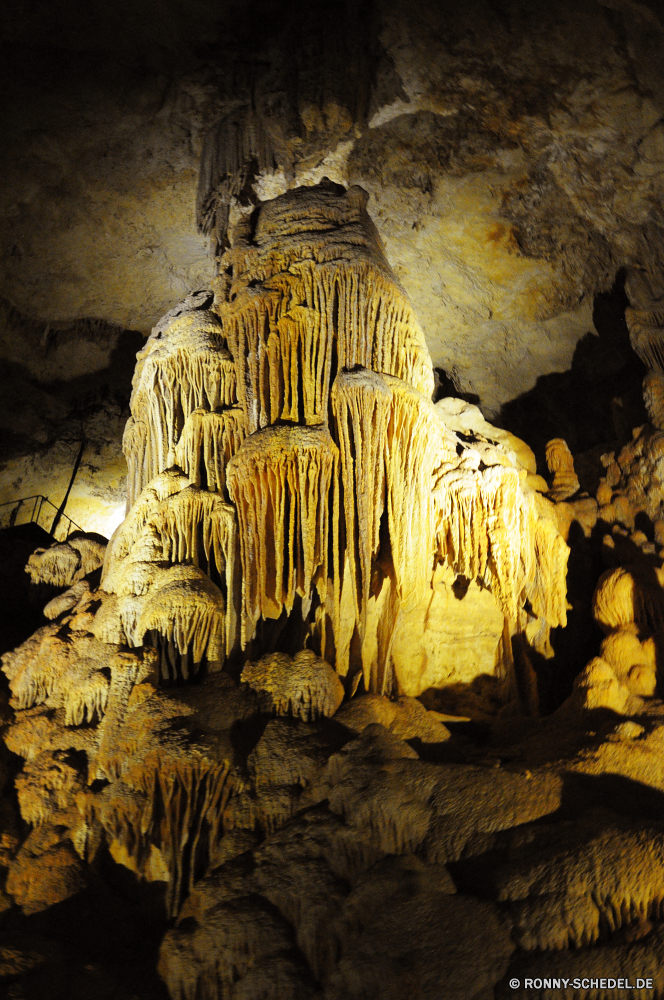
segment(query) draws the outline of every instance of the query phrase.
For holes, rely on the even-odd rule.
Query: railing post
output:
[[[68,487],[63,500],[57,511],[51,527],[50,533],[53,537],[59,522],[63,514],[75,479],[78,471],[86,443],[85,437],[80,443],[80,446]]]

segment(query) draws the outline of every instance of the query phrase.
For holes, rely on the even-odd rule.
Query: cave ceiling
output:
[[[623,268],[634,265],[657,277],[663,250],[664,74],[659,57],[664,29],[660,5],[633,2],[473,3],[464,5],[398,0],[327,6],[305,16],[299,4],[182,2],[101,5],[70,0],[48,3],[9,1],[0,16],[2,33],[1,294],[31,324],[92,320],[145,334],[174,302],[210,281],[214,268],[207,237],[196,230],[195,209],[198,166],[205,135],[215,121],[247,101],[258,102],[276,138],[276,162],[249,179],[246,198],[274,197],[293,185],[316,183],[322,176],[363,187],[389,261],[413,303],[434,361],[462,392],[475,394],[487,414],[532,388],[539,376],[569,369],[578,342],[593,329],[593,296],[610,289]],[[331,99],[320,112],[304,72],[290,72],[288,55],[302,50],[319,44]]]

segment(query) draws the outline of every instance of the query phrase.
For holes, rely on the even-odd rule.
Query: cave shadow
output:
[[[39,547],[48,547],[56,541],[35,522],[0,530],[0,604],[2,611],[0,618],[0,655],[13,650],[20,645],[42,626],[48,624],[48,620],[43,614],[43,609],[48,602],[64,589],[43,583],[33,584],[25,570],[30,555]],[[0,686],[6,685],[4,674],[0,673]]]
[[[656,573],[660,560],[656,554],[644,553],[640,547],[628,537],[613,529],[631,530],[626,525],[607,523],[599,519],[587,539],[577,521],[572,523],[569,538],[570,551],[567,580],[567,598],[572,607],[567,613],[568,626],[551,630],[551,641],[554,657],[548,661],[529,648],[528,653],[537,677],[542,714],[547,715],[555,711],[572,692],[574,680],[592,658],[600,655],[600,644],[607,634],[593,618],[592,600],[599,579],[607,569],[623,567],[634,576],[642,603],[643,622],[640,635],[641,640],[652,637],[655,643],[657,675],[657,695],[662,698],[664,683],[664,591]],[[643,511],[636,519],[635,529],[642,531],[652,542],[655,527]],[[614,547],[609,549],[603,541],[609,535]]]
[[[0,358],[0,382],[4,389],[0,397],[0,420],[4,426],[0,442],[0,463],[29,454],[44,455],[57,439],[70,440],[79,436],[75,422],[88,420],[107,406],[118,408],[121,414],[127,414],[137,353],[145,345],[145,338],[136,331],[122,330],[118,335],[116,344],[109,354],[108,364],[105,368],[69,379],[42,380],[33,375],[26,365]],[[48,478],[45,474],[42,492],[48,497]],[[16,429],[17,416],[21,418],[21,430]]]
[[[433,369],[434,375],[434,388],[432,397],[432,401],[435,403],[442,399],[451,397],[461,399],[471,404],[478,405],[480,402],[480,395],[473,393],[464,393],[459,390],[453,378],[442,368],[438,367]]]
[[[146,339],[139,331],[122,329],[118,334],[116,343],[109,355],[108,363],[105,368],[67,380],[55,380],[43,381],[30,377],[34,384],[44,391],[53,393],[59,398],[66,398],[75,409],[85,409],[102,401],[115,403],[123,408],[128,407],[132,380],[136,365],[136,355],[145,345]]]
[[[596,525],[590,537],[586,537],[580,524],[575,520],[570,527],[568,542],[570,548],[567,576],[567,599],[571,607],[567,610],[567,626],[551,629],[551,645],[554,655],[548,660],[529,647],[528,655],[536,675],[541,714],[547,715],[554,711],[571,695],[574,679],[591,659],[599,654],[599,649],[604,633],[592,615],[592,599],[599,578],[606,569],[601,550],[601,538],[608,530],[606,524],[601,527]]]
[[[563,776],[563,785],[560,806],[556,812],[546,817],[543,821],[582,818],[590,813],[606,813],[608,818],[618,816],[625,819],[664,822],[664,792],[642,782],[614,773],[592,775],[575,772],[566,772]],[[615,722],[623,718],[615,716]]]
[[[551,848],[581,854],[590,840],[610,828],[634,829],[634,822],[654,823],[659,832],[664,821],[664,792],[619,774],[592,775],[566,771],[562,776],[562,787],[559,808],[519,827],[521,831],[526,830],[532,831],[535,851],[545,857]],[[522,834],[522,846],[516,855],[513,842],[516,826],[498,831],[488,842],[486,851],[451,862],[448,866],[458,891],[483,898],[495,898],[494,872],[504,866],[512,866],[522,851],[529,852],[533,849]],[[537,832],[553,829],[553,838],[545,834],[540,841]]]
[[[30,996],[43,996],[49,1000],[70,1000],[93,996],[100,987],[108,984],[146,1000],[168,1000],[168,993],[156,970],[160,944],[169,923],[165,905],[165,883],[143,881],[113,860],[103,847],[91,867],[86,870],[87,885],[78,893],[35,914],[26,915],[15,905],[0,915],[0,939],[9,947],[13,945],[20,951],[36,949],[47,957],[47,961],[17,971],[16,982]],[[106,997],[105,988],[99,996]]]
[[[630,304],[624,289],[625,274],[620,270],[610,291],[597,294],[594,299],[593,321],[597,335],[589,331],[577,343],[569,370],[540,376],[533,389],[502,405],[497,424],[528,443],[535,453],[539,469],[546,469],[545,450],[547,442],[554,438],[564,438],[574,456],[596,449],[611,451],[630,440],[632,429],[648,420],[642,396],[642,383],[646,368],[631,347],[624,309]],[[584,469],[577,469],[584,489]]]

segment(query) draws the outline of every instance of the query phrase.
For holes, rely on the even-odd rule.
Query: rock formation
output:
[[[3,658],[0,706],[0,993],[28,1000],[380,1000],[549,996],[556,980],[629,976],[633,997],[662,993],[664,894],[664,708],[660,699],[664,619],[663,357],[657,205],[662,135],[656,73],[635,23],[662,28],[648,3],[547,10],[527,31],[528,47],[512,45],[523,10],[510,2],[475,12],[344,3],[332,19],[310,4],[277,13],[263,3],[253,25],[238,8],[231,31],[215,48],[191,7],[182,60],[195,37],[200,61],[174,68],[148,106],[200,146],[198,114],[206,121],[196,209],[200,231],[211,240],[211,260],[188,263],[175,223],[172,249],[149,243],[167,275],[138,308],[125,308],[151,268],[136,254],[110,274],[101,224],[95,233],[105,278],[103,313],[148,330],[155,305],[204,284],[163,315],[138,353],[123,444],[128,473],[124,517],[107,544],[84,531],[32,554],[25,569],[33,583],[51,587],[39,629]],[[529,444],[490,422],[470,400],[474,365],[484,413],[567,361],[590,321],[589,296],[618,279],[612,301],[621,299],[622,347],[598,345],[616,380],[595,371],[614,425],[575,434],[581,403],[570,391],[540,413]],[[12,208],[11,288],[20,288],[27,223],[41,205],[45,244],[55,240],[50,202],[31,194]],[[146,168],[139,209],[126,212],[146,230],[172,195],[157,194],[172,172],[180,201],[189,152],[176,167]],[[61,424],[90,436],[91,496],[106,473],[93,469],[109,407],[87,414],[74,389]],[[630,387],[621,385],[628,329],[646,409],[629,441]],[[58,372],[68,327],[58,326],[28,352],[35,392],[50,348]],[[34,129],[41,158],[54,159],[48,128]],[[157,65],[178,17],[149,46]],[[579,983],[562,996],[614,996]],[[574,356],[585,360],[597,347],[585,336]],[[64,285],[57,309],[66,312],[76,295]],[[117,476],[102,503],[118,501]],[[119,124],[108,108],[108,141]],[[32,282],[35,315],[45,307]],[[257,44],[249,61],[245,30]]]
[[[99,589],[86,578],[101,564],[99,543],[80,537],[33,555],[27,568],[33,576],[68,589],[48,606],[49,623],[3,661],[17,718],[7,734],[7,745],[27,761],[18,781],[20,813],[35,829],[10,866],[6,889],[27,914],[69,898],[86,884],[85,869],[103,850],[147,880],[165,881],[168,912],[176,915],[198,879],[222,860],[234,831],[276,830],[296,812],[303,785],[277,774],[269,780],[269,754],[248,780],[229,735],[240,717],[273,711],[310,722],[333,715],[346,694],[401,695],[403,708],[390,721],[382,708],[371,709],[392,730],[438,746],[449,735],[430,712],[408,708],[408,697],[460,675],[466,685],[480,674],[494,683],[494,705],[520,702],[509,637],[528,632],[544,651],[549,628],[565,624],[566,547],[551,504],[530,487],[518,454],[487,426],[459,436],[429,399],[433,383],[430,359],[408,301],[388,267],[365,208],[364,194],[326,183],[290,193],[258,209],[251,233],[243,222],[223,260],[216,298],[195,296],[158,325],[138,359],[125,442],[129,474],[127,515],[108,544]],[[442,597],[449,586],[477,596],[458,595],[462,629],[476,631],[480,594],[494,635],[472,670],[455,674],[450,653],[457,636],[453,625],[446,645],[435,646],[450,603]],[[238,690],[221,668],[247,658]],[[383,732],[370,713],[362,725],[347,719],[350,732]],[[333,968],[315,952],[307,952],[315,977]],[[413,833],[404,827],[395,844],[413,846]],[[84,772],[68,757],[72,748],[85,760]]]

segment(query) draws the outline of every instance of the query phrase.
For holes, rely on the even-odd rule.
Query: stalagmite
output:
[[[638,567],[618,567],[607,571],[600,577],[593,598],[593,615],[604,631],[608,632],[634,622],[645,628],[650,628],[658,632],[664,628],[664,593],[656,576],[640,573]]]
[[[248,437],[227,468],[228,491],[237,508],[242,559],[243,603],[242,642],[249,638],[258,619],[279,617],[283,608],[292,612],[296,594],[301,598],[303,618],[308,614],[314,587],[322,600],[326,594],[328,569],[328,540],[332,502],[332,484],[337,474],[338,450],[325,427],[273,427]]]
[[[641,705],[640,700],[630,697],[630,689],[619,677],[611,665],[601,657],[594,657],[574,680],[573,692],[567,704],[574,705],[585,710],[607,709],[619,715],[638,711]]]
[[[175,449],[187,419],[196,409],[217,410],[220,406],[231,407],[236,401],[236,373],[218,317],[209,311],[198,310],[177,316],[168,326],[149,339],[145,347],[138,355],[131,402],[132,417],[126,430],[123,445],[128,465],[128,491],[127,510],[131,508],[141,489],[175,461]]]
[[[326,907],[332,899],[343,924],[366,912],[386,873],[416,887],[429,915],[444,910],[443,929],[453,926],[456,914],[495,916],[493,904],[455,905],[452,880],[442,866],[516,823],[533,822],[560,807],[559,783],[439,761],[457,752],[453,729],[414,698],[427,692],[434,700],[449,688],[488,726],[500,712],[521,722],[511,640],[528,663],[527,642],[546,656],[549,629],[565,624],[567,550],[552,503],[530,486],[541,488],[532,451],[459,401],[431,403],[432,364],[411,307],[389,266],[360,191],[325,183],[292,191],[239,218],[213,292],[194,293],[159,322],[138,359],[124,446],[128,467],[128,514],[107,545],[99,590],[91,590],[103,551],[77,539],[32,557],[32,571],[71,588],[47,607],[53,620],[2,661],[16,713],[6,743],[27,762],[18,783],[21,814],[37,831],[9,883],[24,907],[40,905],[26,889],[29,872],[58,858],[62,898],[81,885],[78,865],[109,855],[144,880],[164,883],[167,913],[174,918],[211,872],[236,863],[255,868],[247,912],[221,921],[234,955],[261,948],[262,914],[271,913],[270,934],[294,931],[303,975],[290,968],[278,982],[339,995],[347,978],[337,950],[357,939]],[[602,650],[618,664],[630,698],[647,689],[653,646],[626,638]],[[290,858],[289,836],[322,817],[335,841],[321,882],[320,849],[302,864],[298,837]],[[182,977],[167,957],[168,980],[189,999],[207,994],[194,977]],[[223,981],[253,996],[250,980],[214,970],[206,980],[215,998]],[[250,855],[258,840],[283,831],[288,857],[275,867],[280,841]],[[217,226],[223,190],[199,206],[206,224]],[[230,184],[229,165],[220,154],[207,172]],[[501,971],[511,945],[497,924]],[[170,939],[186,949],[186,923]],[[480,787],[483,805],[476,809],[469,790]],[[403,856],[368,874],[386,855]]]
[[[565,501],[579,491],[580,485],[574,469],[573,457],[567,443],[562,439],[552,439],[546,444],[546,460],[549,471],[553,476],[553,481],[550,492],[551,499],[555,502]]]

